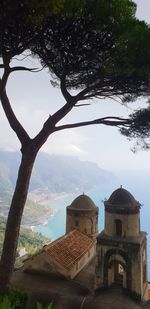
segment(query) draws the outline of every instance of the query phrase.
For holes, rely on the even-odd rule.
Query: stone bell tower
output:
[[[66,233],[68,233],[73,230],[76,229],[90,237],[94,240],[96,241],[96,238],[98,234],[98,210],[99,210],[94,203],[87,195],[83,194],[79,196],[71,203],[71,205],[67,207],[67,212]]]
[[[96,288],[104,287],[108,287],[113,284],[117,284],[128,290],[132,294],[141,300],[147,300],[148,285],[147,278],[147,241],[145,232],[140,231],[140,205],[128,191],[121,187],[113,192],[108,200],[104,202],[105,212],[105,229],[98,235],[97,242],[97,251],[96,274]]]

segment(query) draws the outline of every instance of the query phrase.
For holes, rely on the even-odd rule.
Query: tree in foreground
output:
[[[82,7],[78,6],[78,1],[72,1],[77,4],[68,10],[64,10],[64,6],[47,14],[39,14],[39,1],[16,1],[12,4],[7,0],[0,12],[0,53],[2,61],[0,67],[3,71],[0,81],[0,99],[9,124],[16,134],[21,144],[21,160],[15,189],[9,211],[0,266],[0,292],[4,292],[8,288],[14,265],[21,220],[27,196],[30,178],[37,153],[52,133],[66,129],[97,124],[128,128],[131,124],[131,120],[111,116],[78,123],[58,124],[63,119],[75,108],[86,107],[88,100],[94,98],[116,98],[121,101],[133,101],[138,97],[147,94],[149,89],[150,39],[150,30],[146,24],[135,19],[135,4],[129,0],[92,0],[82,1]],[[31,138],[14,113],[6,88],[10,74],[19,71],[32,71],[36,70],[21,66],[12,66],[12,61],[16,55],[21,55],[25,50],[30,50],[33,56],[38,57],[44,67],[48,68],[54,86],[59,86],[66,103],[61,108],[48,118],[41,129],[34,138]],[[65,5],[68,1],[59,1],[55,2]],[[47,5],[52,1],[46,1]],[[73,96],[71,90],[75,90]]]

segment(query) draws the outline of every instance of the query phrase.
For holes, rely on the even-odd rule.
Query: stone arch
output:
[[[120,260],[118,260],[119,264],[121,264],[126,272],[127,272],[127,267],[125,263],[124,263]],[[116,260],[113,259],[113,261],[112,259],[108,265],[110,268],[112,265]]]
[[[120,259],[120,255],[117,259],[111,259],[108,266],[108,275],[109,273],[109,268],[111,271],[111,278],[109,278],[108,283],[110,285],[114,283],[123,287],[126,288],[127,276],[127,267],[125,263]]]
[[[123,263],[118,260],[120,264],[121,263],[122,263],[124,268],[126,272],[126,287],[127,289],[131,289],[132,278],[131,273],[131,261],[127,254],[128,253],[126,253],[120,249],[116,248],[107,251],[104,256],[104,276],[103,278],[104,286],[108,286],[108,270],[110,262],[110,257],[113,255],[119,255],[124,259],[125,263]]]

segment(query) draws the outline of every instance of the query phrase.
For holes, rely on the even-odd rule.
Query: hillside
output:
[[[70,194],[71,193],[81,193],[90,189],[95,185],[99,185],[107,183],[115,177],[112,174],[100,168],[96,163],[88,162],[84,162],[75,157],[71,157],[51,155],[40,153],[37,158],[33,171],[30,185],[28,198],[22,220],[22,225],[31,226],[41,224],[47,220],[56,211],[53,207],[53,200],[59,196],[61,198],[64,193]],[[6,217],[8,212],[13,192],[15,185],[20,158],[19,152],[14,152],[0,151],[0,215]]]
[[[41,152],[38,156],[33,170],[30,186],[30,191],[39,189],[43,190],[47,190],[51,193],[70,192],[74,192],[80,190],[80,192],[90,189],[94,185],[98,183],[102,183],[107,182],[115,177],[111,173],[100,168],[96,163],[85,161],[81,161],[75,157],[63,156],[59,155],[49,155]],[[20,158],[20,154],[17,152],[12,152],[0,151],[0,192],[12,190],[14,189]]]
[[[19,240],[17,254],[18,257],[19,255],[19,253],[22,248],[25,248],[25,250],[28,254],[32,254],[34,253],[43,246],[46,242],[50,242],[50,239],[47,238],[42,236],[37,233],[32,231],[29,229],[25,228],[21,228]],[[6,221],[5,218],[0,216],[0,253],[1,255],[2,246],[4,238],[4,234]]]

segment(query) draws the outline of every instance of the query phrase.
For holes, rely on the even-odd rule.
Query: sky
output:
[[[117,172],[124,170],[128,171],[136,170],[150,172],[150,167],[149,162],[150,156],[150,152],[139,151],[135,154],[130,150],[134,147],[134,142],[130,142],[123,136],[119,132],[117,128],[113,128],[100,125],[81,128],[73,129],[55,133],[49,139],[41,150],[51,154],[59,154],[77,156],[79,159],[97,162],[101,168]],[[31,136],[35,136],[41,128],[43,123],[48,117],[48,115],[53,113],[64,104],[64,100],[59,90],[51,86],[50,80],[50,76],[46,70],[38,73],[20,72],[14,73],[10,78],[7,89],[9,97],[11,100],[13,108],[17,116]],[[133,104],[129,104],[125,107],[114,101],[110,100],[93,100],[91,105],[86,107],[74,108],[72,112],[63,120],[63,123],[92,119],[104,116],[125,116],[132,113],[133,109],[141,106],[144,102],[140,100]],[[11,151],[20,150],[20,145],[14,132],[10,129],[3,111],[0,106],[0,148]],[[137,6],[137,17],[150,23],[150,0],[136,0]],[[26,64],[35,67],[39,66],[36,59],[25,59]]]

